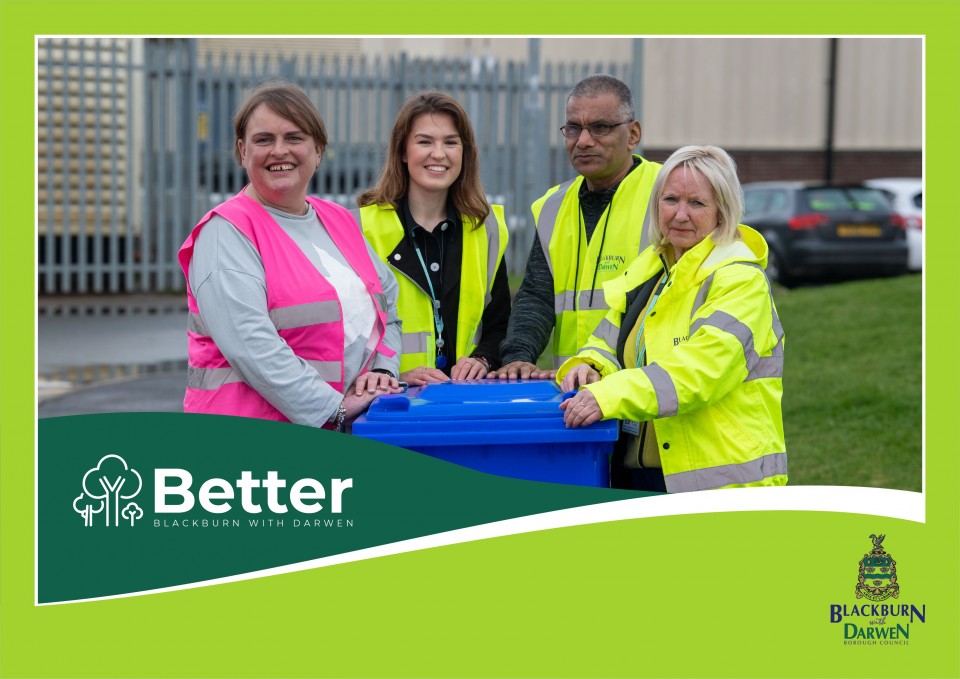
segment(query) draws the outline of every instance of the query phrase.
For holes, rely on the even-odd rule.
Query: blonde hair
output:
[[[739,238],[738,226],[742,217],[744,201],[742,189],[737,174],[736,164],[730,155],[720,147],[689,145],[676,150],[664,163],[655,181],[651,191],[650,202],[652,213],[648,233],[649,243],[658,244],[662,248],[665,244],[660,223],[658,206],[667,180],[671,172],[679,167],[696,170],[704,177],[711,187],[718,209],[719,226],[710,234],[716,244],[727,244]]]

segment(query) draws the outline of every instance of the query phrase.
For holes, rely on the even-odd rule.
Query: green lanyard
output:
[[[447,365],[447,357],[440,353],[445,343],[442,336],[444,324],[440,311],[440,302],[436,295],[432,284],[431,277],[420,249],[414,239],[414,247],[423,270],[428,286],[433,308],[434,320],[436,331],[436,344],[437,354],[435,358],[435,366],[441,370]]]
[[[644,330],[646,321],[656,304],[664,288],[669,277],[669,273],[665,272],[661,279],[660,283],[655,291],[648,304],[636,336],[636,343],[635,347],[636,357],[636,362],[635,367],[640,368],[643,364],[643,359],[645,355],[646,345],[645,341],[641,344],[641,340],[644,336]]]

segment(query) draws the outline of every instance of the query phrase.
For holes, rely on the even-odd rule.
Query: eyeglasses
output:
[[[633,120],[628,120],[617,123],[605,123],[599,122],[584,126],[572,124],[563,125],[560,129],[561,133],[568,139],[578,139],[585,128],[593,138],[608,136],[616,127],[633,122]]]

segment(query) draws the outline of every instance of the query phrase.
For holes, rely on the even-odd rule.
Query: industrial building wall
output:
[[[690,143],[714,143],[732,148],[781,151],[821,149],[826,141],[829,38],[738,38],[690,39],[654,38],[644,40],[644,94],[642,120],[645,127],[645,143],[663,149]],[[922,41],[918,38],[843,38],[838,40],[834,145],[839,150],[920,150],[922,141]]]
[[[692,143],[708,143],[749,151],[821,151],[826,141],[829,37],[731,37],[703,38],[643,37],[641,50],[643,91],[635,94],[644,131],[643,147],[664,150]],[[922,144],[922,39],[918,37],[842,37],[838,41],[834,143],[837,151],[920,151]],[[528,58],[529,40],[524,37],[379,37],[362,36],[342,38],[200,39],[198,54],[248,55],[253,54],[386,57],[406,53],[413,58],[473,58],[483,60],[523,62]],[[541,64],[628,63],[634,60],[635,37],[539,37]]]

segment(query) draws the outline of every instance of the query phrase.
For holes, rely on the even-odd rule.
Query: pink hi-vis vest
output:
[[[316,268],[290,236],[279,226],[262,205],[242,192],[208,212],[193,230],[180,249],[178,259],[188,283],[188,372],[184,412],[232,415],[282,421],[290,421],[242,379],[222,354],[205,327],[189,283],[189,265],[198,233],[214,214],[219,214],[243,233],[259,252],[265,271],[268,313],[280,336],[296,354],[312,365],[328,384],[342,393],[344,389],[344,336],[341,305],[335,289]],[[374,303],[378,317],[378,345],[363,370],[367,369],[378,353],[393,357],[395,351],[382,344],[386,323],[385,296],[362,234],[349,212],[336,204],[307,197],[341,253],[363,282]]]

